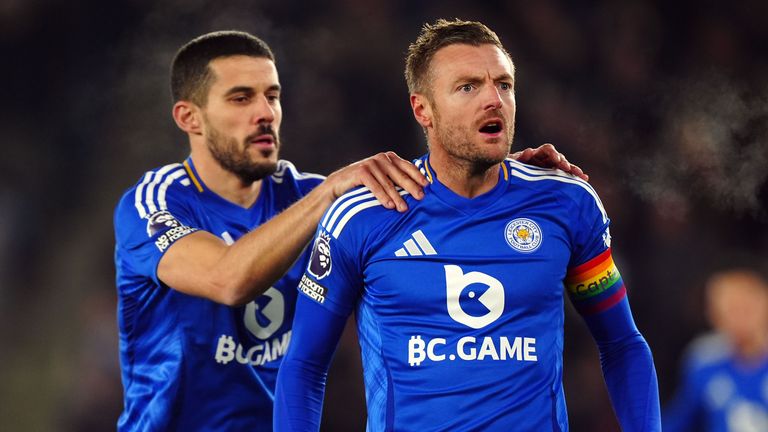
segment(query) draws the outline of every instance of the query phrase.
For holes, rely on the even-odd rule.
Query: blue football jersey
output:
[[[581,280],[573,282],[573,296],[587,299],[585,310],[602,311],[626,297],[624,289],[610,257],[609,219],[591,185],[562,172],[537,168],[509,160],[501,163],[498,183],[491,191],[469,200],[442,185],[425,157],[416,162],[431,182],[420,202],[404,193],[410,210],[402,214],[381,207],[366,189],[356,189],[337,200],[320,222],[309,266],[299,285],[301,293],[340,317],[355,311],[364,368],[369,430],[461,431],[547,431],[568,429],[562,374],[564,284],[570,269],[578,268]]]
[[[764,357],[747,361],[735,354],[728,341],[723,337],[715,333],[698,338],[688,349],[684,365],[682,385],[673,399],[665,408],[663,419],[664,431],[675,432],[703,431],[710,432],[742,431],[747,432],[768,431],[768,358]]]
[[[117,276],[120,353],[124,391],[124,410],[118,422],[118,430],[238,430],[271,430],[273,398],[277,371],[290,340],[298,280],[306,266],[309,253],[305,253],[284,277],[257,299],[242,307],[230,307],[174,290],[158,279],[156,269],[165,251],[177,240],[197,230],[206,230],[230,244],[301,198],[322,181],[322,176],[299,173],[291,163],[281,160],[275,173],[264,180],[257,200],[248,210],[227,201],[208,189],[197,174],[189,157],[183,164],[176,163],[146,173],[138,183],[124,194],[115,211],[114,222],[116,237],[115,262]]]

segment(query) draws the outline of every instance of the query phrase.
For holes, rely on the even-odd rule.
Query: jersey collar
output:
[[[223,198],[208,188],[206,186],[199,174],[190,155],[182,164],[196,189],[201,195],[204,201],[216,207],[228,212],[241,212],[248,213],[253,209],[258,208],[259,203],[265,199],[264,196],[271,193],[270,188],[271,176],[266,176],[262,181],[261,189],[259,195],[253,205],[249,208],[244,208]]]
[[[441,200],[453,207],[461,210],[466,213],[473,213],[482,209],[495,202],[506,189],[509,182],[509,169],[505,160],[501,163],[499,169],[499,177],[495,186],[487,192],[474,198],[467,198],[457,194],[440,182],[438,174],[430,163],[428,153],[417,160],[416,164],[427,178],[430,183],[429,189]]]

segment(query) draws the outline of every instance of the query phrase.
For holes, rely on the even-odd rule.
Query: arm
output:
[[[346,322],[346,317],[334,313],[302,295],[298,296],[295,316],[301,318],[294,321],[290,347],[279,370],[276,390],[273,422],[275,431],[318,431],[320,426],[327,371]]]
[[[405,203],[395,189],[393,183],[400,185],[418,199],[424,196],[420,186],[426,184],[426,180],[412,164],[400,158],[391,151],[360,161],[335,172],[309,194],[281,213],[229,246],[211,233],[200,231],[190,234],[176,241],[160,260],[157,270],[157,277],[170,287],[187,294],[203,297],[223,304],[237,305],[246,303],[264,292],[288,270],[309,242],[322,215],[334,200],[350,188],[361,185],[367,186],[385,207],[406,211]]]
[[[571,299],[585,321],[598,346],[603,374],[614,410],[624,431],[660,431],[660,411],[657,379],[650,348],[635,326],[627,298],[624,283],[611,257],[611,249],[607,249],[602,253],[585,263],[570,270],[567,280],[568,288]]]
[[[627,299],[625,298],[619,303],[606,311],[584,318],[598,346],[603,374],[613,406],[623,431],[661,431],[659,399],[656,373],[650,348],[635,326]]]

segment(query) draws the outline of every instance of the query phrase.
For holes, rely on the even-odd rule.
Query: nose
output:
[[[485,88],[483,103],[483,110],[496,110],[501,108],[503,101],[498,89],[495,85],[486,85]]]
[[[257,124],[262,123],[272,123],[275,119],[276,111],[275,113],[275,108],[270,101],[265,95],[259,96],[257,101],[254,105],[253,122]]]

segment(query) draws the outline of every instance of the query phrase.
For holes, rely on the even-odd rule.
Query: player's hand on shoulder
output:
[[[510,157],[520,162],[529,164],[545,168],[556,168],[587,181],[589,180],[589,176],[578,166],[569,162],[565,156],[561,153],[550,143],[546,143],[536,148],[528,148],[511,154]]]
[[[391,209],[395,208],[402,212],[407,210],[407,206],[404,200],[395,187],[398,186],[404,189],[416,199],[421,199],[423,195],[423,187],[427,185],[427,180],[413,164],[401,158],[393,151],[380,153],[349,165],[329,175],[326,180],[332,188],[334,199],[340,196],[351,188],[362,185],[368,187],[379,202],[385,207]]]

